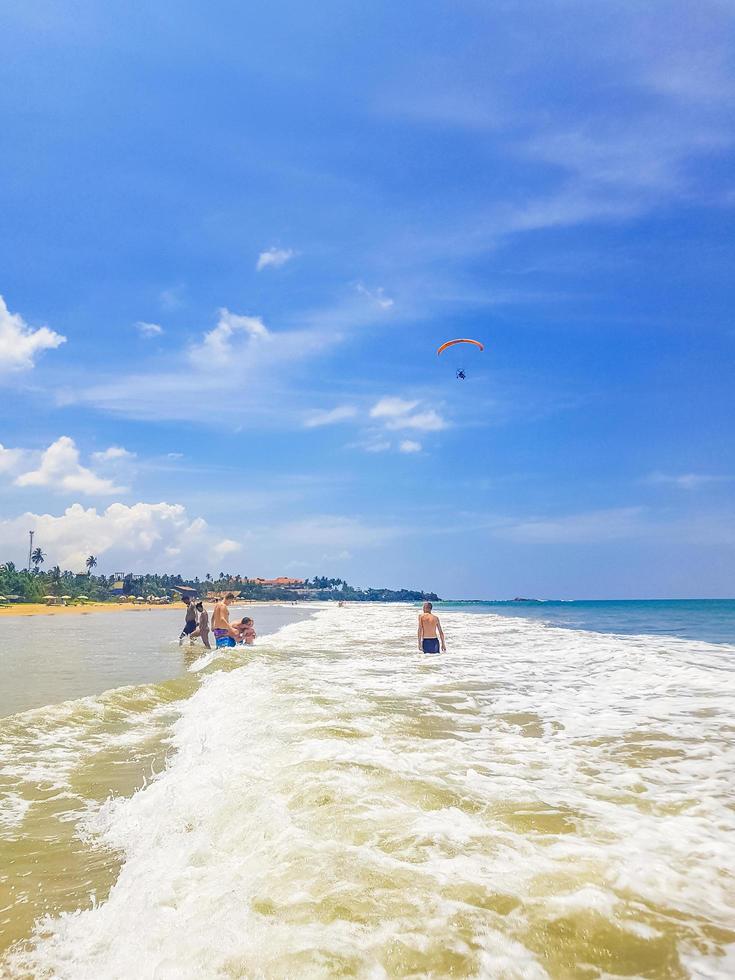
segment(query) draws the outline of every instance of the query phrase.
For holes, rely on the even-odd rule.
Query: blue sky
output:
[[[198,573],[340,575],[357,584],[420,587],[459,597],[731,596],[735,576],[734,299],[734,11],[730,3],[365,3],[173,4],[11,2],[2,9],[0,204],[0,553],[21,565],[30,526],[52,563],[76,568],[93,551],[102,571],[145,568]],[[456,335],[481,338],[486,352],[436,357],[436,345]]]

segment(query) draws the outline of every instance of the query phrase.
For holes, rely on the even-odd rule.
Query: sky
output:
[[[192,575],[337,576],[361,586],[419,588],[461,598],[716,597],[735,592],[734,180],[735,8],[729,0],[591,3],[574,0],[392,2],[146,3],[8,0],[0,8],[0,223],[0,560],[26,565],[29,529],[51,564],[80,571],[91,552],[101,572],[157,570]],[[437,345],[454,337],[478,338],[486,347],[436,356]]]

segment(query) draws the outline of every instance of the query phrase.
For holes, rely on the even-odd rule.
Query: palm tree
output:
[[[44,563],[46,556],[42,551],[41,547],[37,547],[32,553],[31,560],[35,567],[35,571],[38,572],[39,566]]]
[[[97,566],[97,558],[93,555],[91,555],[87,558],[85,563],[88,571],[87,572],[88,576],[90,576],[93,568]]]

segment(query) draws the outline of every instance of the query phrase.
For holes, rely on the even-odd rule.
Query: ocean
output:
[[[665,637],[670,636],[716,643],[735,644],[735,599],[675,600],[525,600],[466,601],[452,601],[437,603],[437,612],[443,609],[477,613],[487,612],[515,617],[522,617],[560,627],[626,635],[642,634]]]
[[[425,657],[416,650],[416,609],[406,605],[316,606],[309,617],[259,637],[255,648],[227,651],[200,670],[139,684],[21,711],[1,720],[0,925],[0,976],[81,980],[326,977],[649,978],[722,978],[735,976],[735,785],[735,648],[722,625],[724,610],[678,609],[676,623],[659,610],[534,609],[519,603],[510,608],[445,604],[440,613],[447,637],[447,655]],[[102,614],[85,618],[90,645],[105,629]]]

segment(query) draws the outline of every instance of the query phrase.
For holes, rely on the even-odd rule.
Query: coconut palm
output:
[[[40,565],[44,563],[46,556],[42,551],[42,550],[39,546],[32,552],[31,559],[32,562],[35,567],[35,571],[38,572]]]
[[[97,566],[97,560],[94,555],[90,555],[85,562],[88,572],[87,571],[88,576],[91,575],[92,569]]]

